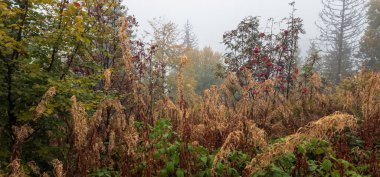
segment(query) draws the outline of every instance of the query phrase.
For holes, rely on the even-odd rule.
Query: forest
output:
[[[139,21],[129,12],[128,1],[116,0],[0,0],[0,177],[130,177],[134,176],[183,177],[249,177],[306,177],[343,177],[380,176],[380,0],[318,0],[323,6],[315,26],[321,33],[312,41],[305,57],[301,55],[300,40],[305,31],[303,18],[296,15],[297,3],[285,1],[280,3],[289,4],[289,15],[280,20],[248,16],[236,22],[235,28],[226,30],[220,38],[226,49],[221,52],[209,47],[199,46],[192,24],[188,21],[183,27],[163,18],[156,18],[149,21],[151,32],[145,34],[149,40],[138,39]]]

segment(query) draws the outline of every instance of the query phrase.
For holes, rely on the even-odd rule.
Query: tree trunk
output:
[[[346,0],[343,0],[343,4],[341,18],[340,31],[338,39],[338,50],[337,54],[338,66],[336,78],[336,84],[338,84],[340,82],[342,73],[342,62],[343,48],[344,26],[345,18]]]

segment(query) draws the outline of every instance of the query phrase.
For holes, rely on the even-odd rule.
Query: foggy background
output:
[[[167,21],[171,21],[177,24],[180,31],[188,19],[193,26],[193,30],[197,37],[199,49],[205,46],[210,46],[216,51],[223,52],[225,48],[222,42],[223,33],[229,30],[235,29],[240,21],[247,16],[261,16],[261,27],[265,26],[267,19],[273,17],[275,21],[279,21],[285,17],[288,17],[291,11],[290,0],[202,0],[126,0],[124,3],[128,9],[128,15],[135,15],[139,23],[139,34],[143,34],[143,31],[149,31],[150,27],[147,21],[158,17],[162,17]],[[301,52],[301,56],[304,56],[310,44],[310,39],[316,38],[319,33],[314,21],[318,20],[318,15],[323,6],[319,0],[296,0],[296,17],[301,17],[304,21],[304,27],[306,34],[301,36],[300,44]]]

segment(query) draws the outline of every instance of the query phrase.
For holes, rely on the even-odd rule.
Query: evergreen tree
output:
[[[197,47],[197,38],[193,31],[193,27],[190,23],[189,20],[187,20],[185,25],[184,26],[183,44],[186,48],[187,50],[192,49],[198,48]]]

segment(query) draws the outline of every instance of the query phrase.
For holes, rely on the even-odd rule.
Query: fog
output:
[[[128,0],[124,2],[129,10],[128,13],[135,15],[140,25],[139,30],[141,35],[145,31],[151,30],[147,21],[157,17],[162,17],[177,24],[180,29],[188,19],[193,26],[194,32],[198,38],[199,47],[210,46],[217,51],[222,52],[225,48],[222,43],[222,36],[225,31],[236,28],[237,24],[246,16],[260,16],[264,27],[267,19],[272,17],[278,21],[289,16],[291,9],[287,0],[202,0]],[[318,20],[318,14],[322,7],[322,3],[318,0],[296,0],[296,16],[301,17],[304,21],[304,27],[306,34],[301,36],[300,45],[303,56],[310,45],[310,40],[318,36],[318,31],[315,25],[315,21]]]

